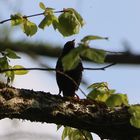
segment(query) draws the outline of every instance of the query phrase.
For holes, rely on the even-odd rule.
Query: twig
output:
[[[28,18],[37,16],[44,15],[46,13],[44,12],[36,14],[25,16],[21,16],[24,18]],[[10,18],[2,21],[0,21],[0,24],[4,24],[3,23],[13,20]],[[61,11],[54,11],[54,13],[60,13],[65,11],[63,10],[59,10]]]
[[[3,73],[9,71],[16,71],[29,70],[35,70],[48,71],[56,71],[56,69],[54,68],[16,68],[12,69],[0,69],[0,73]]]
[[[110,64],[106,66],[99,68],[84,68],[84,70],[105,70],[105,69],[117,64],[118,63],[114,63]]]
[[[3,73],[9,71],[19,71],[22,70],[20,71],[25,70],[35,70],[48,71],[56,71],[56,69],[54,68],[16,68],[12,69],[0,69],[0,73]],[[116,65],[116,63],[111,63],[113,64],[110,64],[106,66],[98,68],[87,68],[85,67],[82,69],[87,70],[105,70],[105,69],[110,67],[114,65]]]

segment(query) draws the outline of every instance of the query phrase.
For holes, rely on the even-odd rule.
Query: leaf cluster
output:
[[[106,82],[102,82],[100,83],[95,83],[89,86],[88,89],[91,89],[90,93],[88,94],[88,98],[99,101],[105,102],[107,106],[112,107],[120,106],[124,105],[128,106],[129,105],[128,103],[128,99],[126,94],[119,93],[115,93],[115,90],[109,89],[108,84]]]
[[[6,49],[5,51],[0,51],[0,71],[4,69],[13,69],[24,68],[24,67],[20,65],[16,65],[12,66],[8,63],[10,63],[10,59],[20,59],[20,58],[15,52],[10,49]],[[29,71],[25,70],[19,71],[18,70],[12,71],[13,70],[4,72],[5,77],[7,77],[7,81],[8,83],[13,81],[16,74],[17,75],[22,75],[27,73]]]
[[[85,36],[81,41],[78,46],[74,49],[67,55],[63,58],[62,63],[65,71],[68,70],[74,69],[77,65],[79,62],[81,58],[85,58],[91,60],[92,62],[99,63],[104,63],[105,58],[106,54],[106,51],[105,50],[93,48],[89,47],[89,43],[91,40],[106,39],[108,38],[104,37],[96,36],[92,35],[87,35],[89,36]]]
[[[55,31],[56,29],[64,36],[70,36],[79,33],[81,27],[83,27],[84,23],[84,21],[82,17],[75,9],[71,8],[64,9],[63,11],[59,11],[55,12],[53,8],[47,7],[46,7],[41,1],[39,5],[43,12],[43,13],[35,15],[29,16],[23,16],[20,14],[11,15],[11,25],[14,26],[21,25],[21,27],[24,33],[28,36],[32,36],[37,32],[38,28],[44,29],[49,26],[52,25]],[[36,16],[39,15],[44,15],[44,17],[38,26],[34,23],[30,21],[29,21],[28,17]],[[56,13],[61,13],[58,17],[54,14]]]
[[[68,126],[64,127],[62,135],[61,139],[62,137],[62,140],[65,140],[67,138],[70,140],[93,140],[93,138],[90,132],[84,130],[80,130],[75,128],[67,127]],[[60,125],[58,125],[57,130],[62,126]]]

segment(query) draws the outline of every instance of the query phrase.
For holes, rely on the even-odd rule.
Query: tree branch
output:
[[[24,43],[22,42],[13,42],[5,40],[0,40],[0,45],[1,49],[0,50],[6,50],[4,49],[9,48],[18,52],[20,52],[28,54],[34,54],[43,56],[52,57],[54,58],[59,56],[62,50],[60,45],[54,46],[50,44],[37,44],[25,42]],[[140,55],[136,55],[131,53],[132,52],[125,52],[127,53],[115,54],[116,53],[112,54],[108,54],[105,59],[105,62],[108,63],[126,64],[140,64]],[[86,61],[88,61],[87,59]]]
[[[7,86],[4,84],[0,83],[0,119],[9,118],[14,119],[12,118],[23,119],[38,122],[43,122],[59,124],[68,126],[93,132],[97,134],[102,138],[111,138],[116,139],[120,137],[121,138],[129,140],[128,138],[140,137],[140,129],[137,129],[131,126],[129,121],[130,119],[130,115],[128,112],[128,107],[125,106],[112,108],[107,107],[104,103],[91,100],[84,99],[78,100],[73,98],[69,98],[63,97],[57,95],[53,95],[47,92],[29,90],[25,89],[19,89],[12,87]]]

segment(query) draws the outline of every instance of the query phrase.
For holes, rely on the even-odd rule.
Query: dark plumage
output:
[[[79,62],[79,64],[73,69],[68,71],[64,71],[63,69],[62,62],[63,57],[69,53],[72,49],[74,49],[75,44],[74,40],[70,41],[69,41],[65,44],[61,54],[60,57],[59,57],[56,65],[56,80],[59,88],[59,95],[62,91],[63,92],[63,96],[67,96],[74,97],[75,95],[75,91],[79,89],[78,88],[80,84],[82,76],[83,67],[81,62]],[[70,79],[64,75],[65,74],[67,75],[73,79],[73,80]],[[58,73],[60,72],[57,72],[58,71],[65,73],[64,74]],[[75,80],[76,84],[74,82]]]

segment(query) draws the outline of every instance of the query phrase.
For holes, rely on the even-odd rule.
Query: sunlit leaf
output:
[[[9,68],[8,59],[5,57],[1,57],[0,60],[0,69],[8,69]]]
[[[8,84],[9,82],[13,82],[13,81],[15,77],[14,71],[9,71],[5,72],[5,76],[8,78]],[[12,68],[10,65],[8,67],[9,69]]]
[[[64,139],[67,138],[70,140],[86,140],[84,139],[89,140],[93,140],[92,136],[90,132],[84,130],[80,130],[73,128],[69,127],[65,127],[63,131],[62,138],[62,140],[66,140]]]
[[[91,35],[87,35],[89,36],[85,36],[81,41],[81,42],[85,42],[93,40],[105,39],[106,40],[109,38],[107,37],[103,37]]]
[[[84,20],[80,14],[74,9],[73,8],[69,8],[65,10],[71,10],[75,15],[81,26],[82,28],[85,23]]]
[[[16,15],[11,15],[11,25],[14,26],[21,24],[23,21],[22,15],[18,14],[14,14]]]
[[[106,82],[102,82],[100,83],[95,83],[89,86],[88,89],[92,89],[88,95],[89,98],[94,100],[106,102],[106,101],[111,95],[115,93],[115,90],[113,90],[109,89],[108,84]]]
[[[44,18],[39,25],[39,28],[43,29],[47,26],[51,25],[52,21],[51,19],[46,16],[45,18],[44,16]]]
[[[44,17],[44,18],[39,25],[39,28],[43,29],[47,26],[50,26],[53,22],[57,20],[57,17],[52,14],[48,14],[48,15]]]
[[[64,71],[73,69],[78,65],[80,61],[79,52],[79,48],[76,48],[74,49],[62,59],[62,63],[64,70]]]
[[[57,17],[55,16],[54,15],[52,24],[54,29],[55,31],[58,27],[59,29],[59,22]]]
[[[106,82],[99,82],[101,83],[97,83],[91,84],[88,88],[88,89],[91,88],[95,89],[104,88],[108,90],[108,83]]]
[[[91,48],[86,47],[88,48],[84,48],[82,52],[81,51],[81,56],[89,59],[90,60],[94,61],[92,62],[100,63],[104,63],[105,58],[106,54],[107,53],[103,50]]]
[[[10,49],[6,49],[6,56],[12,59],[19,59],[20,58],[14,51]]]
[[[111,107],[112,107],[124,105],[128,105],[128,98],[126,94],[113,94],[107,99],[106,104]]]
[[[65,140],[66,137],[68,137],[68,135],[70,132],[71,128],[69,127],[65,127],[63,131],[62,136],[61,135],[62,140]]]
[[[45,10],[46,8],[46,7],[43,2],[40,2],[39,5],[41,9]]]
[[[76,16],[74,16],[76,15],[70,12],[65,12],[61,14],[58,18],[59,22],[59,26],[57,28],[59,31],[63,36],[68,36],[73,35],[79,33],[80,28],[81,26]]]
[[[130,108],[128,109],[129,113],[133,116],[130,118],[130,121],[131,125],[137,128],[140,128],[140,106],[136,105],[132,105],[134,106],[130,106]]]
[[[13,69],[20,69],[18,70],[14,70],[14,74],[19,75],[23,75],[28,73],[28,69],[27,71],[23,66],[19,65],[15,65],[14,67],[13,65]],[[21,69],[23,70],[20,70]]]
[[[36,24],[26,19],[24,19],[23,26],[23,32],[28,36],[32,36],[37,32],[37,28]]]

